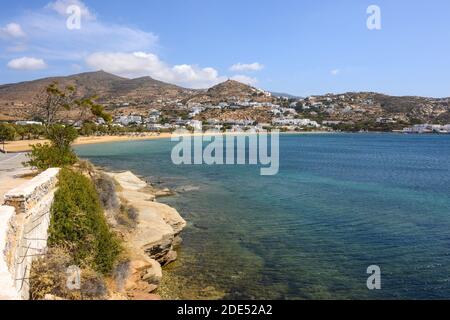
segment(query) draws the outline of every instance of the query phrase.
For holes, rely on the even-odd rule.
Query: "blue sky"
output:
[[[11,2],[2,1],[0,13],[0,84],[23,81],[49,76],[64,75],[101,69],[123,76],[134,77],[149,75],[157,79],[193,88],[207,87],[230,78],[236,79],[268,90],[304,95],[351,91],[373,91],[396,95],[450,96],[450,0],[415,1],[397,0],[323,0],[319,1],[281,0],[229,0],[225,1],[211,0],[107,0],[16,0]],[[70,30],[65,26],[68,16],[65,9],[74,3],[81,9],[81,29]],[[369,5],[377,5],[381,11],[381,30],[368,30],[366,23],[369,16],[366,11]]]

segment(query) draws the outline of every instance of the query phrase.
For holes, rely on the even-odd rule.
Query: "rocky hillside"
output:
[[[410,118],[417,119],[421,119],[447,122],[450,121],[450,99],[446,98],[438,99],[412,96],[396,97],[379,94],[372,94],[374,101],[380,105],[384,112],[395,115],[406,115]]]
[[[450,119],[450,98],[432,98],[412,96],[391,96],[370,92],[352,92],[338,95],[331,94],[311,97],[302,101],[297,104],[298,108],[308,115],[317,115],[322,119],[329,120],[352,121],[357,122],[370,120],[374,120],[378,118],[387,118],[410,123],[427,123],[431,122],[440,123],[447,123]]]
[[[250,100],[257,102],[273,102],[274,98],[273,98],[267,93],[261,90],[239,82],[234,80],[229,80],[215,86],[188,99],[188,102],[193,103],[204,103],[217,104],[221,102],[227,102],[227,103],[239,101]]]
[[[14,84],[0,85],[0,120],[11,120],[23,118],[25,112],[34,102],[37,96],[51,83],[56,82],[62,87],[70,85],[77,87],[80,96],[98,96],[98,101],[112,108],[123,106],[138,106],[148,104],[163,98],[176,100],[186,98],[194,95],[196,91],[183,88],[146,77],[135,79],[129,79],[116,76],[102,71],[85,73],[64,77],[55,77]]]
[[[128,79],[100,71],[62,77],[57,77],[0,86],[0,120],[15,120],[27,118],[27,112],[31,107],[37,96],[50,84],[56,81],[62,86],[73,85],[77,87],[80,96],[89,96],[96,95],[99,102],[105,105],[108,111],[115,115],[124,115],[135,114],[146,115],[150,109],[160,109],[169,113],[188,112],[188,107],[197,104],[214,106],[224,102],[230,105],[244,105],[239,102],[250,102],[271,103],[285,107],[295,107],[302,117],[310,118],[316,120],[331,120],[361,122],[366,121],[374,121],[379,118],[392,118],[398,121],[416,123],[432,122],[445,123],[450,122],[450,98],[433,98],[409,96],[403,97],[390,96],[371,92],[354,92],[339,94],[331,94],[309,97],[305,99],[284,94],[272,94],[233,80],[226,81],[208,89],[200,90],[187,89],[171,84],[166,83],[147,77]],[[245,110],[250,107],[242,107],[242,113],[226,114],[225,117],[248,118],[256,118],[270,122],[270,110]],[[201,115],[202,119],[208,117],[223,118],[219,113],[226,113],[235,112],[226,109],[209,111]]]

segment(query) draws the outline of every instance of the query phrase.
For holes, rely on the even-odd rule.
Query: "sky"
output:
[[[145,76],[191,88],[207,88],[228,79],[233,79],[268,90],[302,96],[353,91],[370,91],[396,95],[415,95],[435,97],[450,97],[450,0],[412,1],[408,0],[320,0],[163,0],[18,0],[12,1],[0,0],[0,84],[20,82],[52,76],[61,76],[90,71],[102,70],[130,78]]]

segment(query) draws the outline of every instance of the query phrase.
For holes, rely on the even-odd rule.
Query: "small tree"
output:
[[[39,144],[32,146],[32,150],[28,156],[30,160],[24,164],[41,170],[45,170],[51,167],[63,167],[73,165],[77,160],[76,153],[72,150],[71,145],[78,136],[77,130],[70,126],[66,127],[61,125],[54,125],[48,129],[48,136],[51,141],[51,144]]]
[[[28,135],[28,131],[26,126],[16,125],[15,128],[17,135],[21,137],[20,138],[21,140],[25,140],[26,136]]]
[[[50,167],[58,167],[70,165],[76,162],[77,158],[71,146],[79,134],[73,126],[78,123],[100,117],[109,123],[111,120],[111,116],[105,112],[103,106],[95,103],[95,97],[85,98],[79,99],[76,88],[72,86],[68,86],[63,89],[59,88],[58,83],[51,83],[38,98],[38,100],[33,109],[34,116],[32,117],[42,119],[44,126],[44,136],[50,140],[50,144],[39,144],[32,147],[32,152],[28,155],[31,160],[24,164],[44,170]]]
[[[0,142],[2,143],[3,147],[3,151],[6,152],[5,149],[5,141],[11,141],[15,139],[16,133],[15,129],[12,125],[5,123],[0,123]]]
[[[104,111],[104,107],[95,102],[96,98],[95,96],[84,98],[79,98],[80,94],[79,95],[75,86],[66,86],[65,88],[61,89],[56,81],[47,87],[38,97],[31,111],[33,118],[41,119],[44,123],[44,127],[48,128],[54,124],[59,123],[64,123],[69,126],[68,119],[72,120],[70,125],[94,119],[95,118],[103,118],[106,122],[110,122],[112,119],[110,115]]]

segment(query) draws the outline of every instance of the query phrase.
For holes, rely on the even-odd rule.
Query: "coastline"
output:
[[[171,134],[169,133],[164,133],[160,134],[147,134],[137,135],[115,136],[98,136],[80,137],[75,141],[74,145],[85,145],[106,143],[115,142],[134,141],[149,140],[170,138]],[[38,140],[28,140],[12,141],[5,143],[5,148],[8,153],[16,153],[27,152],[31,151],[31,146],[41,143],[45,143],[49,141],[44,139],[40,139]]]
[[[159,133],[161,134],[152,133],[150,134],[128,135],[120,136],[98,136],[80,137],[75,141],[74,146],[119,142],[138,141],[142,141],[164,139],[169,139],[172,137],[172,133]],[[24,140],[5,142],[5,148],[7,153],[19,153],[31,151],[33,145],[49,142],[47,141],[49,140],[42,139],[38,140]],[[282,132],[279,134],[294,135],[324,134],[333,134],[333,132],[321,131],[315,132]],[[237,133],[230,132],[232,133],[224,133],[227,135],[238,135],[243,133]],[[193,133],[188,136],[198,136],[201,134]]]
[[[173,195],[171,190],[156,188],[150,183],[143,180],[130,171],[111,172],[101,167],[94,167],[94,172],[108,176],[117,185],[114,193],[121,207],[125,206],[132,209],[135,213],[135,222],[133,226],[124,226],[111,210],[104,209],[111,228],[120,234],[127,252],[127,262],[116,268],[125,270],[125,277],[114,279],[114,283],[111,288],[111,295],[109,299],[116,300],[161,300],[160,288],[164,275],[163,268],[169,265],[177,259],[177,252],[182,243],[181,233],[187,224],[176,209],[158,201],[157,198]]]
[[[157,293],[163,278],[163,268],[177,259],[177,250],[182,241],[181,234],[186,225],[186,221],[181,216],[176,209],[157,201],[158,197],[170,196],[172,192],[167,189],[160,189],[152,186],[152,184],[141,179],[130,171],[120,172],[112,172],[100,167],[92,167],[95,175],[107,175],[117,186],[110,196],[117,197],[119,207],[124,205],[136,212],[134,219],[134,225],[125,227],[118,219],[112,208],[104,209],[105,214],[111,229],[118,233],[124,242],[128,258],[125,263],[121,262],[117,267],[124,276],[117,279],[115,275],[108,283],[109,291],[108,299],[117,300],[161,300],[161,295]],[[33,171],[22,166],[23,154],[18,154],[12,156],[0,155],[0,177],[2,184],[0,191],[0,196],[3,200],[3,195],[14,188],[23,186],[33,175]],[[6,226],[7,221],[2,221],[2,226]],[[3,238],[6,231],[0,233]],[[1,230],[7,230],[7,226]]]

